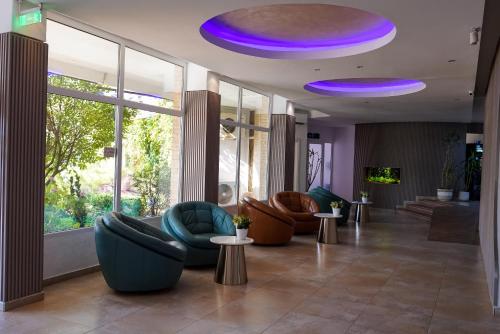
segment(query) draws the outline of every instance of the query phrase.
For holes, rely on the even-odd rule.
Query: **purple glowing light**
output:
[[[419,80],[395,78],[375,78],[361,79],[343,79],[319,81],[309,83],[304,86],[304,89],[317,94],[329,96],[348,97],[381,97],[405,95],[408,94],[415,93],[422,90],[426,87],[426,84]]]
[[[227,23],[224,16],[232,12],[230,12],[213,17],[206,21],[200,28],[200,34],[209,42],[223,48],[240,53],[261,57],[283,59],[309,59],[332,58],[357,54],[373,50],[388,44],[396,36],[396,27],[392,22],[380,16],[372,14],[375,18],[371,23],[364,27],[345,35],[339,36],[336,31],[332,31],[329,38],[322,37],[302,39],[284,38],[274,38],[242,29],[236,25]]]

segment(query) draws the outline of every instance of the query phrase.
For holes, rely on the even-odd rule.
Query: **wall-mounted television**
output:
[[[386,167],[365,167],[365,180],[370,183],[385,184],[400,184],[400,168]]]

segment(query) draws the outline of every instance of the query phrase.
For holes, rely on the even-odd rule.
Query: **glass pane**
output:
[[[325,143],[324,146],[324,161],[323,182],[323,187],[328,190],[331,190],[331,186],[332,164],[332,144],[330,143]]]
[[[321,184],[322,160],[322,144],[309,144],[308,154],[307,177],[307,187],[308,191],[317,187],[322,185]]]
[[[219,87],[219,92],[221,96],[221,120],[237,121],[237,114],[239,95],[239,87],[220,80]]]
[[[268,97],[254,92],[249,90],[243,89],[242,96],[241,122],[258,126],[265,127],[269,127],[269,99]]]
[[[239,185],[240,197],[247,195],[259,200],[263,200],[267,199],[267,186],[268,142],[268,132],[258,131],[250,129],[241,128],[240,168],[240,174]]]
[[[237,198],[236,182],[237,166],[237,128],[232,126],[220,125],[220,142],[219,165],[219,188],[218,199],[219,205],[224,206],[236,204]]]
[[[181,101],[183,78],[183,68],[177,65],[143,53],[127,48],[125,55],[125,90],[124,99],[132,101],[167,108],[181,110]]]
[[[115,43],[109,41],[67,26],[48,20],[47,23],[47,42],[49,45],[49,55],[48,64],[50,85],[109,96],[116,96],[119,46]]]
[[[161,215],[166,209],[178,202],[179,176],[180,118],[173,116],[126,108],[124,112],[123,131],[123,139],[122,143],[123,151],[121,197],[121,209],[124,214],[137,217],[152,217]]]
[[[96,217],[112,210],[113,204],[114,170],[114,157],[113,150],[105,157],[104,148],[114,147],[114,117],[115,107],[112,105],[49,94],[47,104],[46,151],[45,180],[45,208],[44,227],[45,233],[74,229],[93,226]]]

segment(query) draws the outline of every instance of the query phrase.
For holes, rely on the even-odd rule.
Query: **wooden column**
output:
[[[293,191],[294,174],[295,132],[295,117],[287,114],[274,114],[271,118],[271,127],[272,127],[270,148],[269,185],[269,198],[277,192],[286,191]]]
[[[12,32],[0,34],[0,216],[0,303],[3,311],[43,298],[42,284],[43,276],[43,224],[45,132],[47,88],[47,44]]]
[[[201,91],[192,91],[186,92],[184,124],[184,153],[182,201],[205,201],[212,202],[217,204],[218,200],[219,145],[220,109],[221,98],[219,94],[206,90]]]

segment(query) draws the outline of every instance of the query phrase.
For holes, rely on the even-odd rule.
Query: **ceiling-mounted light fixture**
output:
[[[472,29],[470,33],[470,45],[477,45],[479,41],[479,33],[481,30],[481,28],[480,27],[476,27]]]

